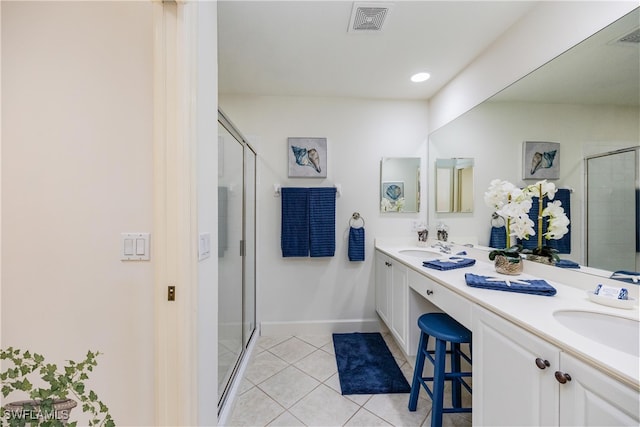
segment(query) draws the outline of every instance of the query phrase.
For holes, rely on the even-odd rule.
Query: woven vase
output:
[[[498,273],[510,275],[518,275],[522,273],[523,269],[523,263],[521,259],[517,258],[507,257],[503,255],[496,255],[494,262],[495,269]]]
[[[552,260],[545,256],[544,256],[529,254],[526,258],[527,260],[539,263],[551,265],[555,265],[555,261]]]

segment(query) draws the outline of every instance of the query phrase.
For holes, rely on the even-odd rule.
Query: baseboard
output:
[[[363,332],[382,332],[387,330],[386,326],[378,319],[353,319],[349,320],[316,321],[268,322],[261,322],[261,336],[283,336],[320,335],[336,333]]]

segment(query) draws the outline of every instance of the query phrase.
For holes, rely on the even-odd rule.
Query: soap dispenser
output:
[[[420,225],[417,229],[418,238],[417,245],[421,247],[426,247],[427,245],[428,233],[428,229],[425,225]]]

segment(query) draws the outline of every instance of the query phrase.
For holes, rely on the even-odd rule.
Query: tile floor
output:
[[[430,426],[431,403],[425,391],[421,391],[417,411],[411,413],[407,408],[409,394],[341,395],[334,350],[331,335],[317,336],[271,337],[259,337],[239,390],[228,424],[232,426],[392,426]],[[413,370],[389,335],[383,334],[388,346],[410,384]],[[445,414],[443,421],[444,426],[471,426],[471,414]],[[470,405],[470,395],[463,396],[465,405]]]

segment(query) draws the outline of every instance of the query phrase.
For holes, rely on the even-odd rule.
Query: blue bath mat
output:
[[[349,333],[347,334],[333,334],[333,339],[342,395],[363,394],[410,393],[410,387],[380,333]]]

